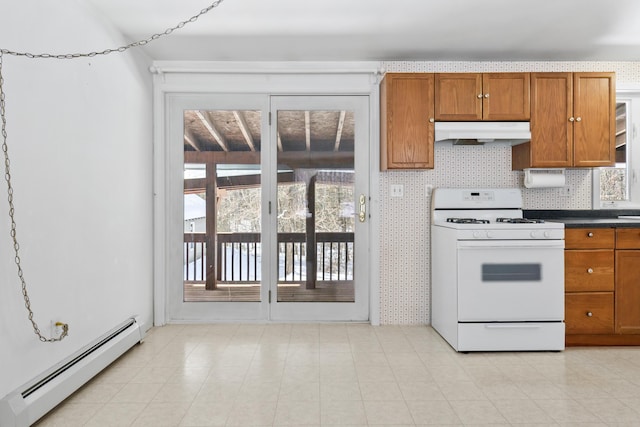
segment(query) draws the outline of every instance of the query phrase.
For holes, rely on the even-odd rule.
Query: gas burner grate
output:
[[[491,221],[488,220],[471,218],[447,218],[447,222],[453,223],[464,224],[487,224]]]
[[[544,223],[544,220],[540,219],[515,218],[496,218],[496,222],[503,223],[518,223],[531,224],[535,224]]]

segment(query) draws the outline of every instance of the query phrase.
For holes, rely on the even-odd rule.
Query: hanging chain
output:
[[[17,239],[16,224],[14,216],[15,210],[13,200],[13,188],[11,180],[10,161],[8,153],[5,106],[4,79],[2,74],[3,56],[3,52],[0,52],[0,107],[2,142],[2,150],[4,155],[5,173],[4,177],[7,184],[9,214],[11,229],[10,233],[13,243],[14,255],[14,261],[17,267],[19,280],[20,279],[25,305],[28,312],[28,318],[32,325],[34,331],[41,342],[53,342],[62,340],[68,333],[68,325],[64,324],[59,324],[63,329],[61,335],[56,338],[46,338],[41,332],[33,318],[34,314],[31,308],[30,300],[27,292],[26,283],[21,265],[20,253],[19,251],[20,247]]]
[[[71,59],[104,55],[116,52],[122,53],[132,48],[143,46],[163,36],[168,35],[190,23],[194,22],[200,17],[219,5],[224,0],[217,0],[209,6],[187,20],[179,23],[173,27],[167,29],[163,32],[154,34],[146,39],[139,40],[117,48],[111,48],[98,52],[63,54],[51,54],[47,53],[37,54],[0,49],[0,108],[2,141],[1,145],[4,157],[5,171],[4,176],[7,186],[10,225],[11,229],[10,234],[13,242],[14,258],[18,273],[25,305],[28,312],[28,319],[32,325],[34,332],[41,342],[53,342],[60,341],[67,336],[69,327],[66,323],[58,322],[54,325],[62,329],[58,337],[47,338],[43,335],[34,319],[34,315],[28,293],[20,258],[20,247],[18,242],[16,222],[14,217],[15,211],[13,199],[13,191],[7,141],[6,120],[6,109],[4,87],[4,79],[2,71],[4,54],[8,55],[38,59]]]
[[[1,49],[0,53],[15,56],[42,59],[71,59],[87,57],[93,57],[101,55],[107,55],[111,53],[118,52],[122,53],[131,48],[143,46],[161,37],[169,35],[175,31],[182,28],[186,25],[194,22],[202,16],[221,4],[225,0],[217,0],[199,12],[199,13],[184,21],[182,21],[176,25],[162,32],[154,34],[148,38],[140,40],[115,48],[109,48],[102,51],[95,51],[87,53],[52,54],[48,53],[35,54],[26,52],[18,52],[5,49]]]

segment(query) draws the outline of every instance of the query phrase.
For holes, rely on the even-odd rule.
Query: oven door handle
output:
[[[541,325],[531,324],[488,324],[484,326],[487,329],[538,329],[542,326]]]

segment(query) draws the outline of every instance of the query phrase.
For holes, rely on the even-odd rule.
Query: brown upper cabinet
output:
[[[381,169],[426,169],[434,167],[434,74],[428,73],[387,73],[382,81],[380,90],[381,106]]]
[[[530,119],[530,73],[435,73],[435,121],[526,121]]]
[[[612,166],[615,161],[615,73],[610,72],[594,73],[531,73],[531,142],[512,147],[512,164],[514,170],[537,167],[593,167]]]

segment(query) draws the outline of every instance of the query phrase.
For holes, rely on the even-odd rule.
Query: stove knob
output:
[[[472,235],[473,235],[474,238],[480,238],[480,233],[478,231],[474,231]]]
[[[536,238],[537,237],[537,233],[535,231],[531,231],[530,233],[530,237],[532,238]]]
[[[550,238],[550,233],[548,231],[544,231],[544,233],[543,234],[545,238]]]
[[[492,238],[494,236],[490,233],[492,232],[487,231],[486,233],[486,237],[488,238]]]

